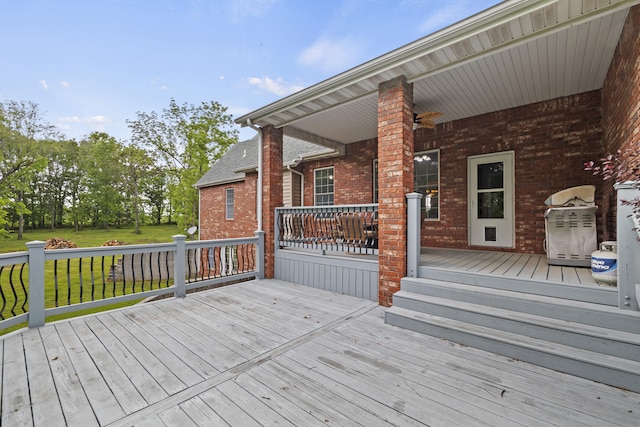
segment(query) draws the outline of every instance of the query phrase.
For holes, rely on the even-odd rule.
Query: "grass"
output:
[[[45,241],[50,238],[56,237],[66,239],[72,241],[79,247],[98,247],[110,240],[117,240],[129,244],[146,244],[172,242],[171,236],[178,234],[182,234],[174,224],[155,226],[157,225],[141,226],[141,234],[135,234],[133,227],[112,228],[108,231],[103,229],[86,229],[76,232],[71,228],[67,228],[57,229],[53,231],[49,230],[38,230],[32,231],[28,230],[24,232],[22,240],[17,240],[17,233],[12,233],[10,238],[6,239],[0,239],[0,253],[25,251],[27,242],[36,240]]]
[[[23,235],[23,240],[18,241],[15,234],[9,239],[0,240],[0,253],[18,252],[26,250],[25,243],[36,240],[44,241],[53,237],[67,239],[84,248],[101,246],[109,240],[116,240],[129,244],[146,244],[171,242],[173,235],[180,234],[175,225],[141,226],[141,234],[133,234],[133,228],[123,228],[107,230],[96,230],[92,229],[76,232],[72,229],[26,231]],[[5,316],[12,316],[8,312],[17,299],[17,310],[21,313],[20,306],[24,301],[24,297],[21,293],[20,280],[21,275],[23,282],[28,283],[28,265],[22,273],[18,265],[15,270],[5,269],[4,275],[0,269],[0,287],[7,301]],[[55,298],[54,263],[50,261],[45,264],[45,308],[55,307]],[[58,274],[60,289],[60,304],[67,305],[67,276],[78,278],[80,275],[75,267],[72,272],[66,261],[58,264]],[[47,317],[48,322],[127,306],[135,304],[141,300],[133,300],[115,304],[53,316]],[[88,265],[88,260],[83,260],[83,270],[81,275],[86,287],[91,281]],[[79,302],[79,287],[73,278],[71,304]],[[27,326],[22,324],[0,331],[0,335]],[[116,295],[123,295],[122,284],[118,283]],[[14,288],[18,288],[16,299],[10,280],[15,284]],[[127,294],[131,293],[131,284],[127,284]],[[78,260],[71,263],[76,267]],[[107,297],[111,296],[111,292],[107,292]],[[97,299],[101,299],[101,295],[97,295]],[[98,289],[97,293],[102,294]]]

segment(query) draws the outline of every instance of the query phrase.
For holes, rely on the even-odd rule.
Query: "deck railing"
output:
[[[289,207],[276,209],[276,248],[302,248],[323,251],[349,252],[367,254],[378,254],[378,204],[367,204],[365,205],[348,205],[313,207]]]
[[[130,245],[88,248],[45,250],[45,243],[37,241],[27,243],[28,251],[0,255],[0,330],[28,321],[30,327],[42,326],[48,316],[166,294],[182,297],[190,290],[238,280],[263,277],[264,267],[264,232],[256,232],[254,237],[237,239],[186,241],[186,237],[181,235],[173,236],[173,242],[169,243],[145,245]]]

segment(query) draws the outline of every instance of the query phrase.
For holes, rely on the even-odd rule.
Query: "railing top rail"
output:
[[[378,203],[374,203],[370,204],[362,204],[340,205],[316,206],[303,206],[283,207],[279,207],[275,210],[282,211],[303,211],[307,210],[312,211],[337,211],[335,212],[345,211],[349,209],[374,209],[378,207]]]
[[[259,238],[255,236],[250,237],[238,238],[221,239],[211,240],[203,240],[189,241],[185,242],[185,247],[216,247],[255,243],[259,242]]]
[[[102,247],[82,248],[55,249],[45,250],[45,260],[51,260],[82,258],[93,256],[103,256],[127,254],[133,254],[155,252],[175,250],[175,243],[154,243],[156,244],[132,245],[106,246]]]
[[[0,266],[15,265],[13,264],[27,263],[29,259],[27,250],[21,252],[17,252],[2,254],[0,254]]]

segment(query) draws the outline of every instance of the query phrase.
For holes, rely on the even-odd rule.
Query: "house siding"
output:
[[[635,177],[630,174],[623,179],[638,179],[638,169],[640,169],[640,22],[640,6],[631,7],[602,90],[602,108],[603,114],[604,150],[601,157],[607,154],[634,149],[630,155],[630,164],[636,167]],[[606,185],[603,190],[605,197],[604,201],[607,214],[607,240],[614,240],[616,236],[616,196],[612,186]]]

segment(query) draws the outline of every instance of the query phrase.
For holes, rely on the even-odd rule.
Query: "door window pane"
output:
[[[492,192],[482,192],[478,193],[478,218],[504,218],[504,191],[494,191]]]
[[[502,162],[493,163],[479,164],[477,167],[477,181],[479,190],[486,189],[504,188],[504,163]]]

